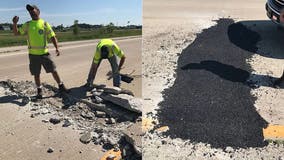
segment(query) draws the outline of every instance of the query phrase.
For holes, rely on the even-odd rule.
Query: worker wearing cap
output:
[[[93,86],[93,82],[95,78],[97,71],[98,68],[100,64],[103,59],[108,59],[109,63],[111,64],[113,80],[113,86],[120,87],[120,76],[119,72],[121,69],[124,63],[126,58],[123,52],[113,40],[109,39],[101,39],[97,45],[95,53],[93,58],[92,63],[88,76],[87,83],[84,85],[87,87],[91,87]],[[117,57],[121,58],[120,59],[119,65],[117,62]]]
[[[32,20],[25,23],[19,28],[17,28],[17,23],[20,17],[16,16],[13,19],[13,31],[15,35],[27,35],[27,41],[28,45],[29,57],[30,62],[29,67],[31,73],[34,77],[37,88],[37,94],[36,98],[42,99],[42,94],[41,83],[40,78],[41,66],[43,66],[47,73],[52,73],[53,77],[58,84],[60,92],[66,92],[68,91],[65,87],[58,74],[56,70],[56,67],[49,54],[47,46],[47,40],[51,40],[53,44],[56,49],[57,56],[61,55],[60,54],[57,43],[57,39],[54,32],[49,24],[39,17],[40,11],[38,7],[34,5],[29,5],[29,3],[26,7],[32,19]]]

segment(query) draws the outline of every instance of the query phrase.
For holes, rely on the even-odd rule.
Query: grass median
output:
[[[75,41],[80,40],[100,39],[102,38],[121,37],[131,36],[142,35],[142,29],[122,29],[120,30],[114,30],[113,32],[109,33],[102,33],[102,32],[98,30],[88,31],[82,31],[76,35],[74,35],[72,31],[60,32],[56,32],[56,36],[57,36],[59,42]],[[7,47],[14,46],[25,45],[27,44],[26,40],[26,36],[14,36],[12,32],[13,31],[0,31],[0,47]]]

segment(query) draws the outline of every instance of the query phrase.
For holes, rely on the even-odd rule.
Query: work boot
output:
[[[43,98],[42,94],[43,96],[42,89],[43,88],[37,88],[37,94],[35,98],[38,99],[42,99]]]
[[[63,93],[61,92],[69,93],[70,92],[69,88],[68,90],[62,82],[59,86],[59,92],[60,92]]]

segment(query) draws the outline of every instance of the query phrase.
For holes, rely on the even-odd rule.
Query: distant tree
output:
[[[61,25],[58,26],[58,29],[61,31],[63,31],[64,28],[62,23]]]
[[[53,29],[56,31],[63,31],[64,29],[63,24],[57,26],[53,26]]]
[[[73,34],[76,35],[79,33],[79,28],[78,23],[79,21],[78,20],[74,20],[73,30]]]
[[[114,29],[115,28],[114,23],[110,22],[106,27],[107,34],[108,33],[112,33]]]
[[[98,28],[98,30],[99,34],[103,34],[106,33],[106,26],[103,24],[99,25],[102,26]]]

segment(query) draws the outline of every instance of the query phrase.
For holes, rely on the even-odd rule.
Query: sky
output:
[[[26,4],[37,5],[40,10],[40,17],[51,24],[52,26],[56,26],[62,24],[65,26],[69,26],[73,24],[75,20],[79,20],[79,23],[96,24],[102,24],[106,25],[112,22],[116,25],[121,26],[126,26],[128,21],[130,21],[130,24],[137,25],[142,25],[142,0],[0,0],[0,23],[12,23],[12,18],[17,15],[20,18],[19,21],[20,24],[25,22],[31,20],[29,13],[25,9]]]

